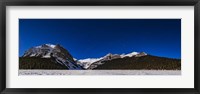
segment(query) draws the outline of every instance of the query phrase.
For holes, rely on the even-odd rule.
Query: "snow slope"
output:
[[[21,76],[36,75],[40,76],[38,75],[181,75],[181,70],[19,70],[19,75]]]
[[[139,57],[147,55],[145,52],[140,52],[142,53],[136,52],[130,52],[132,53],[124,54],[119,54],[121,55],[117,54],[113,54],[109,53],[106,55],[102,57],[98,58],[89,58],[77,60],[77,64],[81,66],[83,66],[83,68],[87,69],[89,69],[87,68],[92,69],[98,66],[99,65],[103,64],[102,61],[104,61],[120,58],[131,57],[136,56],[134,57]]]
[[[38,46],[30,48],[30,49],[26,51],[22,57],[33,57],[48,58],[55,58],[55,62],[59,63],[60,64],[68,67],[68,69],[73,70],[82,69],[80,65],[79,67],[75,62],[73,58],[68,51],[59,45],[48,44],[44,44],[39,46]]]

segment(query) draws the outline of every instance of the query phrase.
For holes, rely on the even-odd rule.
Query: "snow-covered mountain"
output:
[[[77,70],[128,70],[145,69],[149,70],[156,69],[176,70],[180,70],[181,68],[181,60],[179,59],[175,59],[162,57],[150,55],[144,52],[133,52],[126,54],[115,54],[109,53],[104,56],[97,58],[89,58],[78,60],[69,53],[66,49],[59,45],[45,44],[39,46],[33,47],[27,50],[22,57],[19,57],[19,68],[22,69],[56,69]]]
[[[113,60],[113,59],[129,57],[139,57],[147,55],[145,52],[140,52],[142,53],[136,52],[134,52],[126,54],[113,54],[109,53],[106,55],[102,57],[98,58],[90,58],[78,60],[73,57],[72,56],[67,50],[58,44],[59,45],[48,44],[44,44],[39,46],[33,47],[26,51],[22,57],[31,57],[48,58],[53,58],[55,62],[61,65],[65,66],[69,69],[71,70],[76,69],[74,70],[81,69],[92,69],[97,67],[98,66],[103,64],[103,61]]]
[[[22,57],[33,57],[48,58],[54,58],[56,61],[58,63],[67,67],[67,68],[72,70],[74,69],[78,70],[76,69],[83,69],[78,65],[76,64],[72,56],[68,51],[58,44],[58,45],[47,44],[43,44],[43,45],[38,46],[30,48],[30,49],[26,51]]]
[[[103,64],[103,61],[106,61],[119,58],[132,57],[139,57],[148,55],[144,52],[138,53],[140,52],[131,52],[133,53],[123,54],[118,55],[120,54],[112,54],[110,53],[102,57],[98,58],[89,58],[85,59],[77,60],[77,64],[81,66],[86,69],[92,69],[97,67],[98,66]]]

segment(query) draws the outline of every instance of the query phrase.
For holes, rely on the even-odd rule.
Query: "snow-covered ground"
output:
[[[19,70],[19,75],[181,75],[181,70]]]

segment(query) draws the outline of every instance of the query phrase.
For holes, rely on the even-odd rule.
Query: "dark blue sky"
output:
[[[38,46],[38,45],[50,43],[51,44],[60,44],[65,48],[72,54],[74,58],[80,59],[89,58],[95,58],[103,56],[108,53],[120,54],[123,53],[129,53],[134,51],[141,52],[145,52],[152,55],[165,57],[176,58],[181,58],[181,19],[19,19],[19,55],[22,56],[25,51],[34,46]]]

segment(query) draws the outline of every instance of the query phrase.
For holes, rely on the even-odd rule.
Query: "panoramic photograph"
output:
[[[181,19],[19,19],[19,70],[18,75],[181,75]]]

